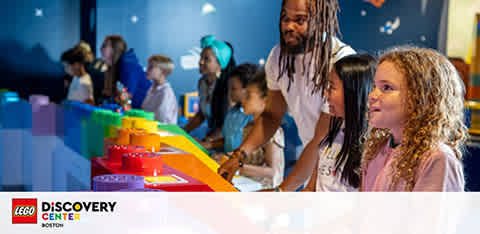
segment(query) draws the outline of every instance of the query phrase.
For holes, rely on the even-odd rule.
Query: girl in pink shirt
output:
[[[464,185],[463,168],[460,160],[462,156],[461,148],[467,137],[467,129],[463,122],[464,92],[464,87],[453,65],[442,55],[432,49],[408,48],[404,47],[392,50],[381,57],[374,79],[374,88],[369,96],[369,122],[373,128],[365,144],[365,150],[362,165],[362,191],[463,191]]]

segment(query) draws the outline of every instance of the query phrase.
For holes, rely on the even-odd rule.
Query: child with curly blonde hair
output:
[[[464,88],[461,80],[453,65],[444,56],[433,50],[429,49],[404,47],[391,50],[380,58],[374,81],[374,88],[369,96],[369,123],[373,127],[365,144],[365,150],[362,165],[362,191],[464,191],[464,183],[463,168],[461,163],[462,153],[461,148],[467,137],[467,129],[463,122]]]

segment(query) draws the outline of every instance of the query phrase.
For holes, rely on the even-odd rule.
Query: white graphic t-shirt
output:
[[[358,191],[358,188],[355,188],[349,185],[347,181],[341,181],[341,174],[343,169],[343,165],[338,169],[340,170],[335,170],[336,158],[340,151],[342,147],[344,139],[344,132],[341,128],[330,148],[328,147],[328,143],[324,143],[320,148],[319,153],[318,170],[317,174],[316,189],[317,192],[353,192]]]

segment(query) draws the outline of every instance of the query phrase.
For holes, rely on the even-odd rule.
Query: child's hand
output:
[[[228,162],[228,157],[223,153],[216,153],[211,156],[215,161],[221,165],[222,164],[226,162],[227,160]]]
[[[212,156],[211,155],[212,159],[216,161],[216,162],[220,164],[221,154],[223,153],[214,153]]]
[[[210,141],[202,141],[198,143],[201,145],[203,145],[201,146],[208,150],[212,148],[212,145]]]
[[[95,103],[93,99],[88,99],[84,101],[84,103],[92,105],[95,105]]]

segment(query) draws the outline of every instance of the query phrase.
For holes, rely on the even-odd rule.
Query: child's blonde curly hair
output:
[[[428,151],[434,148],[437,143],[443,143],[451,147],[455,152],[457,159],[461,160],[462,154],[462,147],[468,136],[466,127],[464,123],[464,96],[465,88],[455,68],[446,57],[431,49],[408,47],[398,47],[388,51],[379,59],[379,65],[385,62],[390,62],[402,73],[407,85],[407,97],[405,110],[408,117],[405,123],[398,156],[394,157],[393,169],[394,173],[392,182],[390,186],[390,190],[394,189],[400,180],[405,183],[407,192],[413,190],[417,168],[422,160],[428,156]],[[366,170],[366,165],[378,154],[381,147],[387,143],[392,134],[387,130],[373,128],[370,133],[365,145],[366,150],[363,159],[362,167]]]

